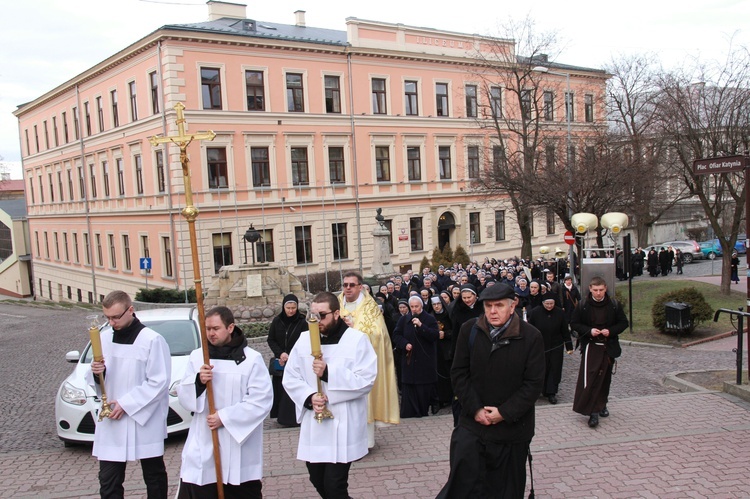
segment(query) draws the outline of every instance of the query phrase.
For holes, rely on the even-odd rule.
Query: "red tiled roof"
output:
[[[7,180],[5,181],[0,181],[0,191],[24,191],[24,180]]]

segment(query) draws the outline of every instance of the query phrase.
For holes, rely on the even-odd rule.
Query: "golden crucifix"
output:
[[[148,139],[154,147],[162,143],[172,143],[180,147],[180,160],[183,172],[186,204],[181,213],[188,222],[197,305],[199,316],[199,322],[204,364],[210,365],[207,336],[205,325],[205,315],[197,240],[195,224],[199,211],[193,204],[191,181],[187,148],[193,140],[207,140],[212,141],[215,137],[215,133],[211,131],[190,134],[185,131],[184,105],[178,102],[175,106],[178,135],[174,136],[155,136]],[[212,433],[214,459],[215,463],[218,498],[224,499],[221,460],[219,449],[218,431],[214,429]],[[211,382],[209,381],[206,388],[209,414],[215,414],[214,396]]]

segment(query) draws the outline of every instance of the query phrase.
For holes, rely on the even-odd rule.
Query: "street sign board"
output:
[[[143,270],[150,270],[151,268],[151,258],[149,257],[144,257],[140,258],[140,269]]]
[[[726,157],[713,158],[696,160],[693,163],[693,173],[696,175],[717,174],[735,172],[741,172],[745,166],[745,156],[728,156]]]
[[[575,238],[574,234],[570,231],[566,231],[564,235],[564,241],[569,245],[573,245],[575,242]]]

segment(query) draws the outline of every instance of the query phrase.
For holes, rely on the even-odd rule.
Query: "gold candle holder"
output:
[[[87,316],[90,322],[89,329],[89,333],[93,355],[93,361],[102,362],[103,357],[100,333],[97,319],[99,319],[97,315]],[[112,410],[108,402],[106,393],[104,372],[99,376],[100,382],[102,405],[98,417],[98,421],[100,422],[106,417],[110,417]]]
[[[317,313],[310,312],[307,319],[309,331],[311,347],[311,355],[318,360],[322,358],[322,352],[319,327],[319,317]],[[326,406],[321,413],[315,413],[315,418],[318,423],[321,423],[325,418],[332,419],[335,417]],[[322,391],[322,380],[316,375],[318,395],[319,397],[323,397],[324,395]]]

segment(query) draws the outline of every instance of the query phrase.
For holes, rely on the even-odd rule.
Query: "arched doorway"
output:
[[[448,212],[445,212],[439,216],[437,229],[438,231],[438,248],[442,251],[446,244],[450,244],[450,238],[452,231],[456,228],[455,219],[452,213]]]

